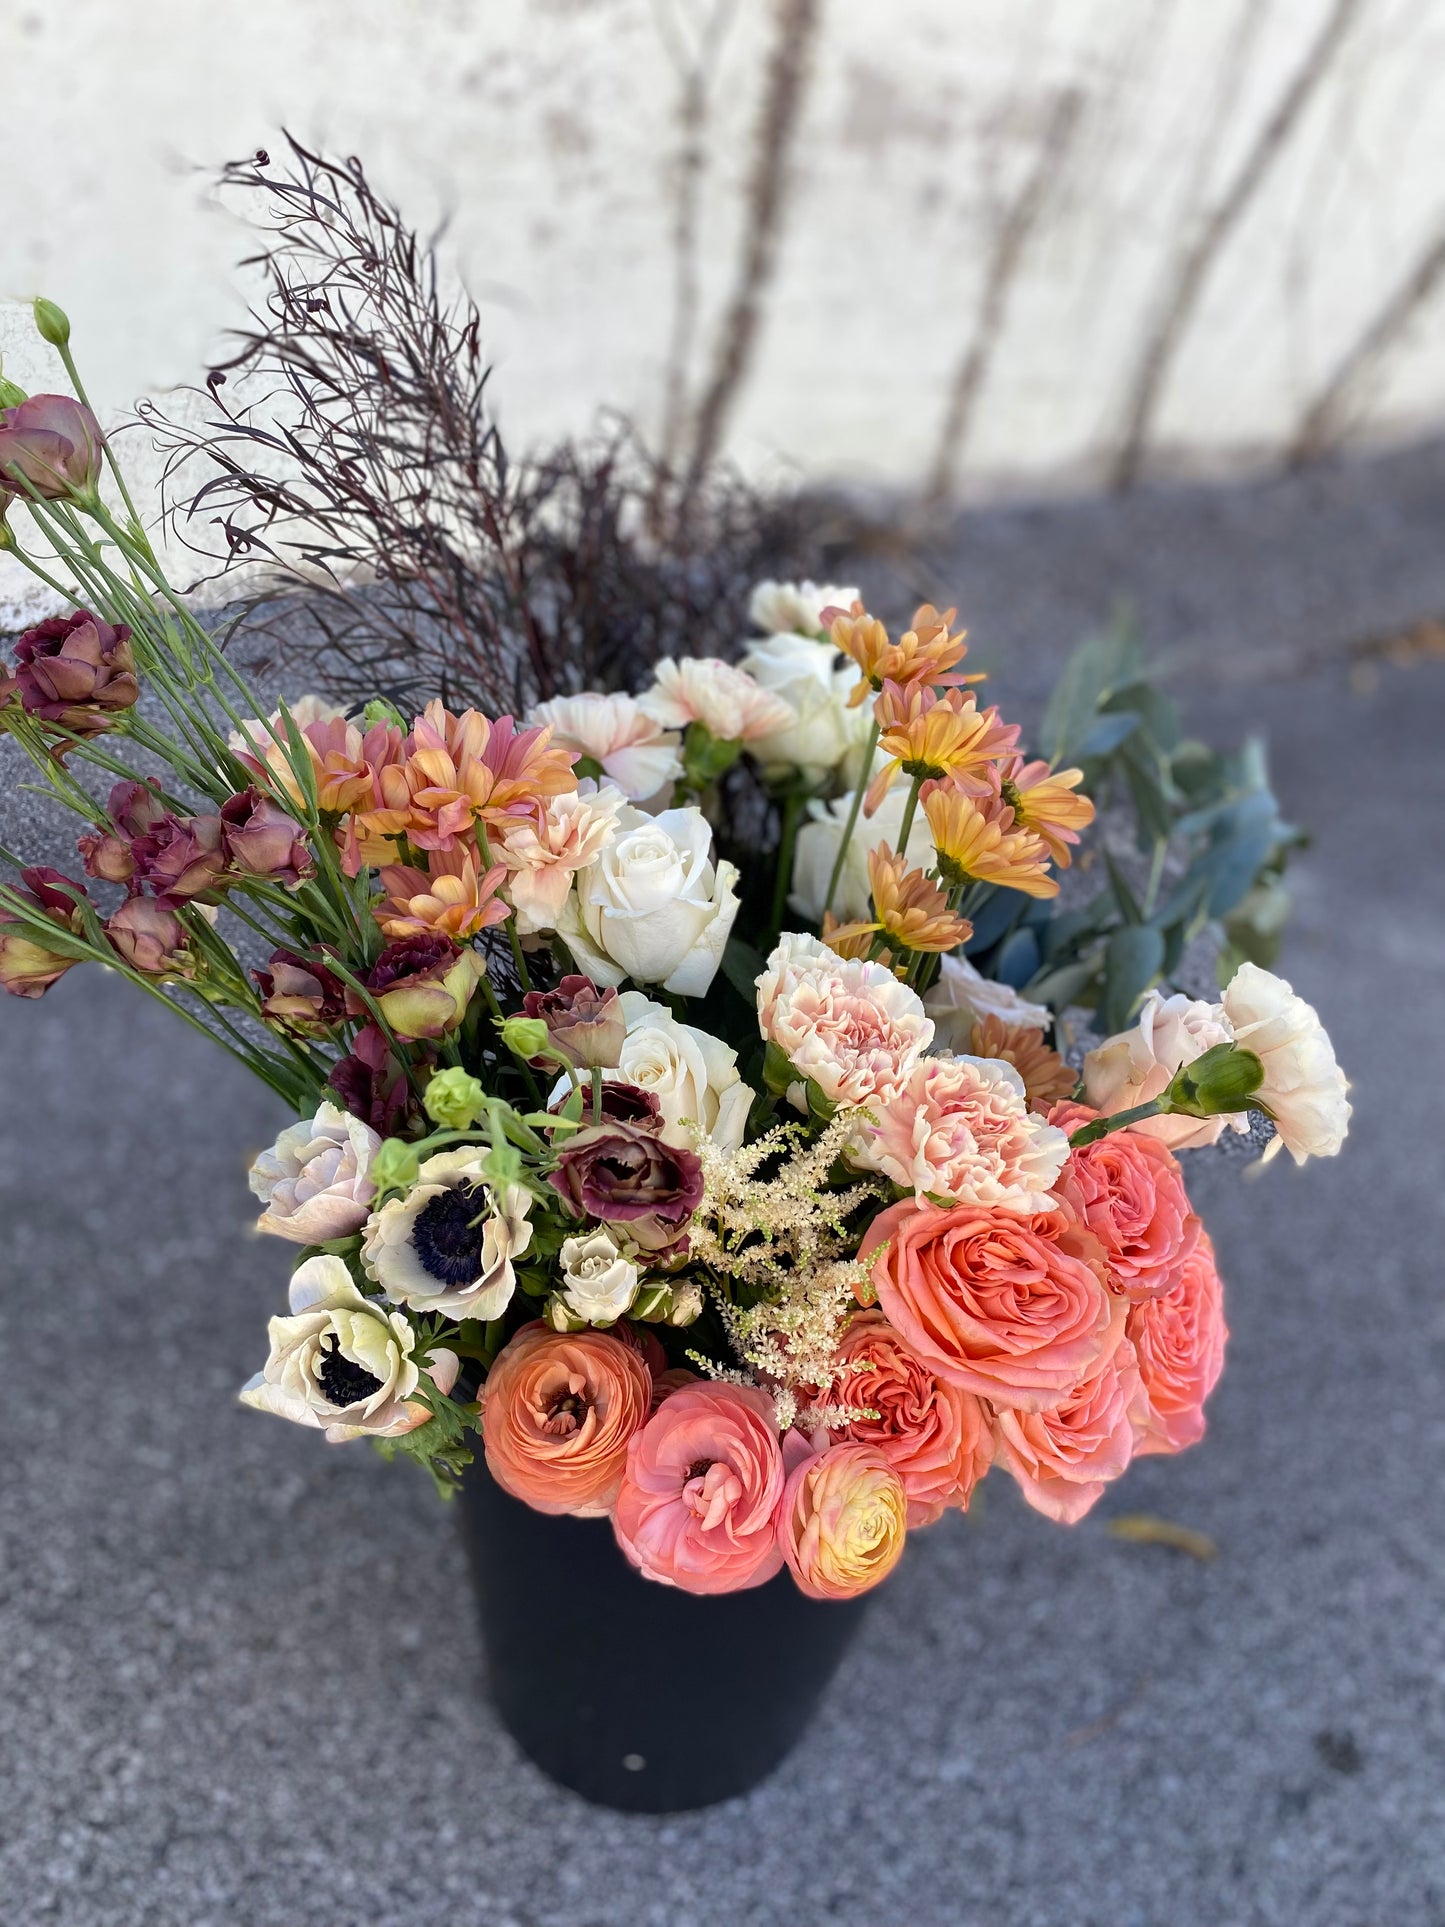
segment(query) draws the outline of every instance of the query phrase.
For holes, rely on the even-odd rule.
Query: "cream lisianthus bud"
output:
[[[580,966],[597,985],[612,986],[629,976],[639,983],[656,984],[679,995],[702,996],[712,983],[739,907],[736,894],[737,868],[729,862],[712,863],[712,831],[700,809],[669,809],[652,818],[628,806],[619,813],[617,835],[595,863],[578,875],[576,889],[558,920],[558,930]]]
[[[317,1256],[300,1266],[289,1283],[290,1316],[269,1321],[270,1353],[266,1365],[239,1393],[244,1404],[324,1431],[332,1443],[367,1435],[397,1436],[425,1422],[431,1413],[425,1401],[414,1397],[422,1374],[415,1358],[415,1334],[405,1317],[364,1297],[341,1259],[333,1256]],[[437,1349],[429,1355],[424,1369],[440,1391],[450,1392],[460,1364],[453,1352]]]
[[[637,1294],[639,1274],[637,1265],[629,1261],[604,1229],[585,1237],[567,1239],[561,1247],[560,1262],[563,1278],[562,1294],[567,1308],[582,1322],[603,1326],[610,1325],[629,1310]]]

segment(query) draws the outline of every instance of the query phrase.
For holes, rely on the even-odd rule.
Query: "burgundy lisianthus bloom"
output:
[[[277,1026],[302,1036],[323,1036],[335,1028],[346,1016],[344,984],[325,964],[280,947],[271,954],[266,968],[251,971],[261,995],[263,1017]]]
[[[272,880],[287,888],[294,888],[315,872],[302,828],[295,818],[253,786],[232,796],[221,806],[220,819],[223,826],[226,856],[234,867],[248,875]]]
[[[701,1162],[693,1151],[666,1142],[652,1126],[605,1122],[586,1127],[570,1138],[559,1153],[558,1167],[549,1180],[573,1213],[621,1226],[628,1240],[651,1253],[677,1246],[702,1199],[704,1189]]]
[[[153,781],[125,780],[112,786],[106,810],[113,828],[82,836],[76,841],[87,875],[106,881],[121,884],[132,882],[137,870],[136,842],[160,831],[164,825],[175,820],[160,797],[158,785]]]
[[[647,1129],[660,1130],[663,1124],[660,1103],[655,1094],[623,1081],[607,1080],[602,1085],[600,1114],[593,1111],[593,1092],[584,1086],[582,1091],[583,1105],[583,1120],[588,1123],[607,1122],[635,1125]],[[570,1084],[549,1107],[553,1114],[561,1116],[572,1094]]]
[[[26,713],[41,721],[57,724],[87,738],[113,727],[115,714],[136,704],[139,693],[128,627],[108,625],[85,610],[69,616],[47,619],[23,633],[14,646],[14,670],[0,672],[0,709],[17,697]]]
[[[225,880],[226,859],[220,817],[213,814],[179,818],[165,807],[154,782],[124,781],[113,786],[107,808],[115,829],[81,837],[76,845],[88,874],[108,881],[125,883],[134,894],[147,885],[157,896],[175,904],[199,897],[214,901]]]
[[[395,1035],[408,1041],[449,1035],[460,1025],[484,967],[476,951],[461,946],[439,932],[400,938],[386,947],[362,981]],[[367,1009],[353,991],[348,994],[348,1012],[357,1017]]]
[[[626,1023],[616,988],[601,990],[584,974],[565,975],[555,989],[529,992],[524,999],[525,1016],[546,1022],[551,1045],[576,1067],[609,1069],[618,1066],[626,1034]],[[547,1063],[543,1058],[532,1061],[539,1069]]]
[[[14,914],[0,907],[0,988],[14,995],[38,999],[80,959],[50,949],[33,929],[27,929]],[[57,927],[79,935],[84,923],[71,890],[86,898],[85,887],[49,866],[35,866],[20,870],[24,896]]]
[[[133,969],[144,974],[159,977],[191,976],[196,965],[188,946],[188,933],[171,905],[153,897],[134,896],[127,899],[106,921],[105,930],[120,957]]]
[[[88,407],[71,397],[60,395],[36,395],[0,413],[0,475],[12,483],[19,481],[18,495],[32,492],[50,501],[92,498],[100,472],[103,438],[98,422]]]
[[[351,1052],[336,1064],[327,1081],[344,1108],[367,1124],[382,1137],[403,1135],[419,1111],[403,1067],[393,1058],[387,1038],[374,1024],[367,1024],[354,1037]]]

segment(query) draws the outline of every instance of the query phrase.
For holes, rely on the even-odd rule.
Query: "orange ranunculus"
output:
[[[882,1582],[902,1555],[906,1534],[907,1497],[900,1475],[883,1452],[871,1445],[847,1440],[800,1461],[789,1475],[778,1517],[778,1538],[784,1558],[800,1589],[811,1598],[826,1600],[853,1597]]]
[[[1093,1268],[1060,1245],[1073,1223],[1062,1211],[1027,1219],[1002,1209],[957,1205],[947,1209],[909,1198],[880,1213],[867,1233],[859,1256],[877,1255],[871,1276],[883,1311],[914,1352],[939,1375],[1001,1407],[1039,1412],[1057,1404],[1116,1348],[1123,1335],[1126,1302],[1108,1291]]]
[[[631,1439],[646,1420],[651,1398],[651,1375],[638,1352],[610,1334],[589,1330],[572,1335],[557,1333],[539,1322],[525,1326],[512,1337],[492,1365],[483,1389],[483,1438],[488,1469],[502,1488],[542,1513],[603,1517],[616,1499]]]
[[[838,1374],[822,1397],[833,1406],[876,1411],[877,1418],[855,1418],[829,1431],[833,1440],[849,1439],[878,1449],[901,1477],[907,1500],[909,1528],[931,1524],[951,1505],[966,1509],[973,1490],[991,1462],[993,1447],[987,1414],[980,1400],[950,1383],[917,1358],[879,1310],[856,1313],[837,1350]]]

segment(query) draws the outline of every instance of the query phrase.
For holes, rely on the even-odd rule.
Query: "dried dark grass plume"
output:
[[[370,185],[359,162],[316,155],[291,137],[279,162],[263,151],[220,172],[222,196],[244,196],[264,243],[242,266],[259,271],[264,286],[231,357],[212,370],[197,409],[142,409],[166,459],[166,514],[214,577],[245,567],[249,592],[231,643],[260,668],[305,668],[308,681],[341,698],[443,696],[499,713],[558,692],[637,687],[656,658],[671,652],[735,654],[744,631],[747,588],[760,576],[792,573],[803,547],[802,510],[792,501],[765,496],[719,467],[683,484],[624,421],[607,421],[594,437],[513,460],[488,409],[489,370],[477,306],[464,291],[448,292],[434,251]]]

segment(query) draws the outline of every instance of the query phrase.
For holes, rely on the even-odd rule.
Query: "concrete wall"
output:
[[[276,139],[277,126],[363,157],[376,180],[423,225],[449,213],[447,246],[489,309],[503,421],[518,441],[585,426],[600,404],[621,405],[682,446],[751,303],[756,325],[717,415],[724,443],[754,468],[977,493],[1083,484],[1117,464],[1151,341],[1172,309],[1180,323],[1136,435],[1146,465],[1272,460],[1305,430],[1321,441],[1405,433],[1443,412],[1445,363],[1433,277],[1445,267],[1445,0],[784,0],[143,0],[0,0],[6,127],[0,211],[0,295],[46,292],[66,305],[101,412],[198,375],[243,302],[233,263],[248,239],[237,222],[208,210],[204,166]],[[6,370],[30,387],[51,379],[21,311],[0,312]],[[1202,240],[1205,268],[1188,297],[1187,255]]]

